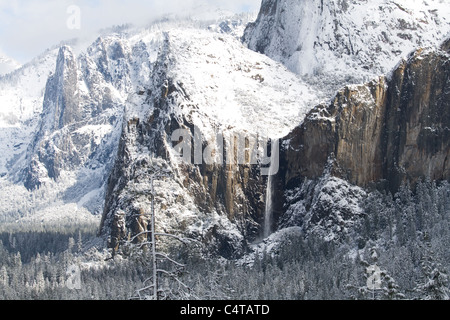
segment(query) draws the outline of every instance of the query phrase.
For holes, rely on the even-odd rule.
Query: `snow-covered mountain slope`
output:
[[[276,60],[284,63],[289,69],[298,74],[313,77],[313,81],[327,82],[335,90],[344,84],[365,82],[378,75],[384,74],[392,70],[399,60],[417,47],[438,45],[450,34],[450,2],[440,0],[369,0],[263,0],[260,12],[256,22],[249,24],[245,32],[244,41],[251,49],[263,53]]]
[[[48,76],[55,69],[56,59],[58,53],[58,49],[53,49],[47,51],[43,54],[14,72],[0,77],[0,151],[2,155],[0,159],[0,174],[5,175],[14,165],[19,159],[23,159],[24,153],[36,129],[40,115],[43,109],[43,104],[45,88]]]
[[[21,64],[13,59],[1,54],[0,52],[0,76],[7,74],[21,67]]]
[[[317,100],[317,93],[280,64],[272,61],[266,57],[248,50],[232,37],[212,34],[207,31],[201,31],[195,30],[178,30],[168,33],[170,45],[171,61],[167,76],[173,83],[182,84],[186,95],[191,103],[198,107],[192,109],[182,106],[181,111],[184,117],[192,116],[194,125],[203,127],[202,122],[206,118],[222,128],[232,127],[237,130],[263,134],[273,137],[280,137],[287,134],[286,130],[290,130],[300,122]]]
[[[46,196],[49,200],[46,205],[51,206],[53,201],[73,202],[93,213],[100,212],[103,202],[103,185],[109,174],[108,167],[113,163],[120,134],[125,103],[129,95],[138,93],[142,84],[149,81],[151,63],[158,49],[158,45],[153,46],[154,39],[143,34],[138,37],[126,39],[116,33],[96,41],[77,56],[69,46],[53,49],[14,72],[0,78],[0,115],[2,129],[0,133],[0,147],[2,154],[0,172],[8,180],[18,184],[25,184],[30,190],[56,180],[57,184],[51,183],[58,193]],[[1,209],[10,216],[20,216],[25,214],[23,208],[17,208],[16,214],[6,207]],[[10,182],[2,181],[2,191],[11,190]],[[27,197],[34,198],[31,191]]]

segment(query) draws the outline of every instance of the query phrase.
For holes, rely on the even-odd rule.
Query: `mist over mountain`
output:
[[[0,76],[11,72],[17,69],[21,66],[18,62],[8,57],[3,55],[0,52]]]

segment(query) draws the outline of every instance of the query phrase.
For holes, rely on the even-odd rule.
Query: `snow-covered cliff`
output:
[[[263,53],[284,64],[292,71],[300,75],[311,77],[313,81],[319,81],[327,83],[336,89],[345,84],[366,82],[375,76],[390,72],[402,57],[418,47],[438,45],[450,34],[450,7],[448,1],[396,0],[263,0],[261,10],[256,21],[249,24],[242,39],[250,49]]]

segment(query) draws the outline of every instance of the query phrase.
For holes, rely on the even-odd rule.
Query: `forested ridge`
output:
[[[365,213],[345,239],[338,242],[325,241],[313,232],[307,235],[286,238],[276,251],[259,255],[250,263],[243,263],[244,260],[227,261],[206,255],[200,250],[183,247],[176,247],[170,251],[170,256],[186,264],[185,272],[178,276],[190,289],[181,291],[178,285],[167,280],[162,281],[161,286],[171,289],[169,299],[236,299],[243,300],[364,299],[449,299],[449,279],[450,253],[447,246],[450,241],[450,187],[448,183],[421,182],[412,193],[406,185],[394,196],[374,191],[364,200]],[[58,300],[82,299],[123,300],[131,299],[151,272],[151,266],[146,252],[120,255],[112,259],[110,253],[101,248],[96,237],[97,226],[86,226],[71,230],[67,228],[30,228],[27,233],[23,228],[7,231],[3,228],[0,234],[0,299],[35,299]],[[68,268],[72,265],[80,266],[81,273],[81,287],[77,289],[68,289]],[[369,269],[374,266],[379,269],[379,285],[376,289],[368,286]]]

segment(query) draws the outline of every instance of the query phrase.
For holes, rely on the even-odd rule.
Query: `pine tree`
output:
[[[45,287],[45,281],[44,276],[42,271],[38,271],[37,276],[36,274],[35,286],[35,290],[38,292],[36,293],[41,293],[44,291]]]
[[[423,254],[420,264],[423,275],[421,282],[416,286],[415,291],[418,295],[418,299],[429,300],[450,300],[449,283],[448,276],[439,262],[435,260],[431,245],[427,239],[425,239],[426,243],[422,246]]]
[[[7,287],[9,284],[9,279],[6,267],[5,266],[2,266],[1,270],[0,268],[0,285]]]
[[[68,249],[67,249],[69,253],[73,253],[73,249],[75,246],[75,241],[73,237],[70,237],[68,243]]]
[[[395,279],[391,276],[385,270],[383,271],[382,272],[382,277],[383,281],[382,292],[383,298],[389,300],[400,300],[405,299],[405,295],[400,291],[400,286],[396,283]]]
[[[81,230],[78,231],[77,246],[77,253],[81,253],[83,248],[82,237]]]

